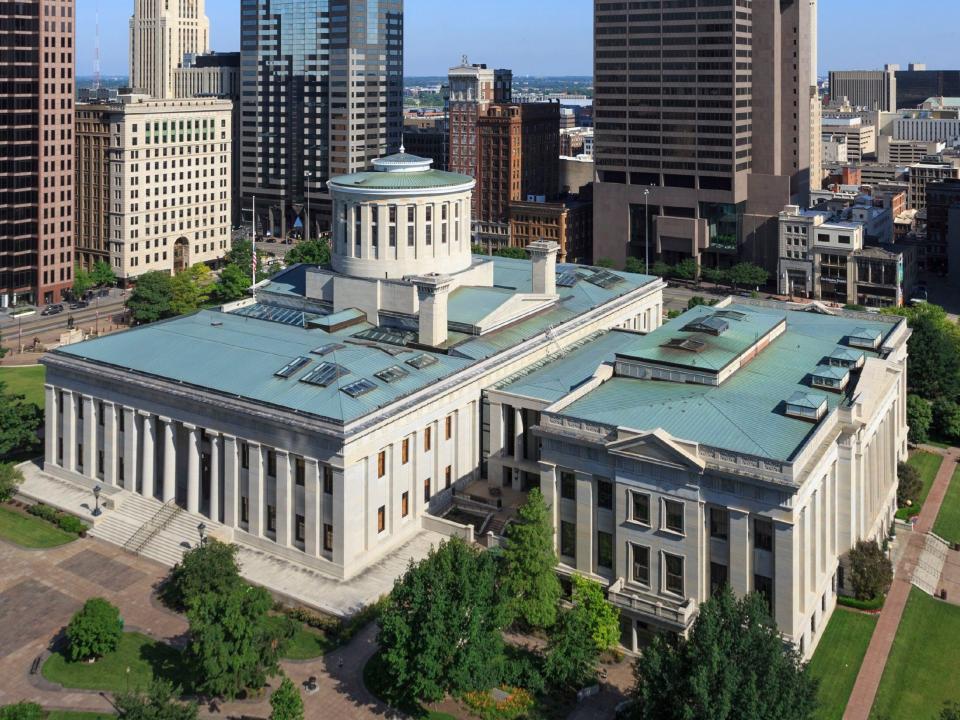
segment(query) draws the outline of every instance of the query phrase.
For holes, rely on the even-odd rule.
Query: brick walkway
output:
[[[931,529],[939,511],[958,461],[960,450],[953,448],[946,451],[937,448],[923,447],[944,456],[943,461],[908,541],[908,545],[896,570],[894,580],[873,634],[844,714],[844,720],[869,720],[871,710],[900,621],[911,590],[913,573],[924,547],[926,535]]]

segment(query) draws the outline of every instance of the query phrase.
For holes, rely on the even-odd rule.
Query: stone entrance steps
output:
[[[185,551],[199,543],[198,524],[203,523],[211,532],[220,529],[220,525],[203,516],[188,513],[181,509],[161,529],[138,540],[146,540],[136,554],[155,560],[166,566],[171,567],[180,561]],[[104,511],[104,516],[88,534],[124,548],[138,531],[158,515],[165,506],[159,500],[124,491],[115,509]]]

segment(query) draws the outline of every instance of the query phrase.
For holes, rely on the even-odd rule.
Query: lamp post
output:
[[[304,174],[305,179],[304,191],[306,202],[306,220],[303,240],[305,241],[309,240],[310,220],[310,213],[309,182],[313,175],[312,171],[305,171]]]
[[[650,271],[649,258],[649,223],[648,206],[649,188],[644,188],[644,226],[645,248],[645,274],[649,275]]]
[[[206,532],[207,528],[204,522],[198,523],[197,529],[200,539],[199,546],[203,546],[205,542],[206,537]]]
[[[102,513],[99,502],[100,495],[102,491],[101,485],[96,485],[93,489],[93,493],[95,500],[95,508],[92,512],[93,517],[99,517]]]

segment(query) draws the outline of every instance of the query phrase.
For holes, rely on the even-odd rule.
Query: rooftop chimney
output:
[[[533,294],[556,295],[556,259],[560,246],[554,241],[539,240],[528,245],[526,249],[532,262],[532,290]]]
[[[437,347],[446,342],[448,335],[448,298],[452,283],[451,277],[443,275],[427,275],[411,279],[418,288],[419,302],[419,335],[418,340],[421,345]]]

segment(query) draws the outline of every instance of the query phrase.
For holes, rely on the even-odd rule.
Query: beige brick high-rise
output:
[[[130,86],[155,98],[175,98],[175,70],[182,65],[185,55],[203,54],[209,52],[209,21],[205,13],[205,0],[135,0],[133,15],[130,20]]]
[[[5,137],[0,149],[3,177],[0,187],[0,302],[4,307],[22,302],[47,303],[60,301],[63,291],[72,285],[73,187],[74,0],[28,0],[14,3],[0,3],[0,43],[3,47],[0,68],[4,81],[0,93],[0,133]]]
[[[710,264],[728,264],[732,253],[776,269],[777,214],[792,198],[804,204],[809,189],[810,141],[810,94],[817,5],[809,0],[692,0],[680,8],[665,0],[636,4],[595,1],[595,159],[598,181],[595,191],[594,258],[608,258],[621,268],[627,256],[644,257],[648,233],[651,257],[658,255],[670,263],[689,257]]]

